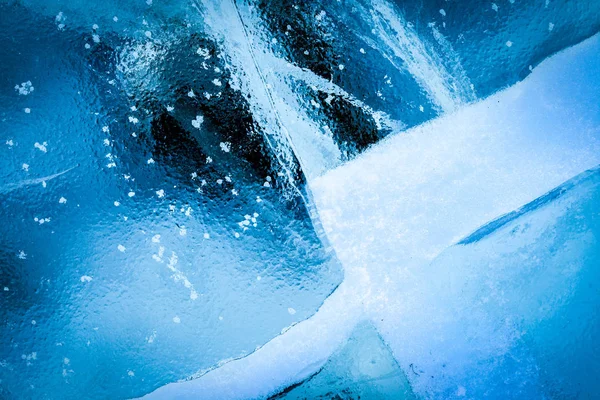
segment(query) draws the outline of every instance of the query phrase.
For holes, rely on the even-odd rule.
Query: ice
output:
[[[418,397],[448,397],[522,394],[526,397],[540,397],[542,388],[535,359],[537,349],[520,344],[523,333],[514,323],[537,311],[534,306],[504,310],[496,304],[478,307],[472,292],[497,285],[498,293],[521,283],[520,269],[507,282],[487,269],[484,262],[469,269],[466,264],[453,262],[450,268],[445,258],[461,249],[457,246],[443,252],[488,222],[521,207],[600,163],[600,116],[597,106],[597,94],[600,89],[600,36],[596,36],[543,62],[528,79],[483,101],[389,139],[344,166],[331,171],[309,184],[327,239],[344,266],[345,280],[313,317],[294,326],[248,357],[231,362],[192,381],[170,384],[145,397],[151,399],[176,398],[252,398],[268,396],[315,373],[350,335],[357,323],[365,318],[373,322],[407,375]],[[528,296],[528,288],[512,287],[512,296]],[[549,226],[547,216],[538,220],[538,232]],[[556,279],[557,301],[566,288]],[[408,373],[411,364],[418,369],[417,374]],[[517,249],[524,243],[518,240],[512,246]],[[488,249],[481,252],[492,257]]]
[[[419,375],[408,372],[413,389],[424,397],[443,398],[460,398],[456,391],[458,387],[464,387],[468,398],[498,397],[503,398],[592,398],[597,392],[597,384],[592,377],[598,374],[600,367],[596,361],[600,347],[594,338],[600,333],[598,314],[600,296],[595,283],[598,278],[600,224],[597,211],[600,198],[600,167],[577,177],[508,218],[492,224],[462,243],[447,249],[418,274],[428,279],[413,290],[403,287],[402,310],[396,319],[383,312],[375,313],[373,321],[387,341],[405,371],[410,371],[411,364],[419,371]]]
[[[360,399],[382,399],[417,400],[404,373],[400,368],[390,351],[372,325],[365,323],[360,323],[356,328],[346,344],[334,353],[320,371],[300,384],[271,397],[271,399],[318,399],[335,398],[336,394],[339,398]]]
[[[341,269],[332,253],[324,247],[315,232],[307,209],[298,196],[283,191],[278,165],[272,159],[243,97],[230,88],[227,75],[222,75],[221,97],[208,104],[186,103],[190,84],[212,83],[214,72],[199,77],[200,68],[189,59],[198,60],[187,31],[182,42],[169,43],[169,61],[193,64],[186,79],[174,73],[185,69],[172,66],[167,95],[136,86],[131,75],[138,72],[149,86],[157,83],[145,77],[162,71],[143,58],[148,48],[133,46],[134,38],[116,35],[101,18],[80,26],[71,1],[64,7],[65,29],[55,29],[56,10],[46,17],[44,11],[55,6],[54,2],[33,10],[16,3],[0,4],[0,40],[7,55],[2,59],[0,96],[2,143],[0,158],[0,238],[0,289],[0,338],[0,398],[123,399],[144,395],[158,387],[215,367],[222,361],[247,355],[289,326],[312,315],[342,279]],[[132,48],[141,60],[132,71],[118,69],[123,52]],[[119,31],[133,26],[130,14],[119,12]],[[36,89],[23,96],[13,87],[29,80]],[[101,40],[96,46],[89,36],[93,23],[98,23]],[[247,214],[251,217],[247,231],[237,225]],[[214,56],[214,65],[225,71],[225,62]],[[152,27],[152,40],[159,40],[159,30]],[[205,36],[195,38],[196,42],[211,42]],[[84,50],[85,36],[93,49]],[[30,115],[22,111],[25,105],[33,110]],[[35,351],[37,358],[21,359]],[[92,10],[107,6],[94,3]],[[101,14],[112,18],[116,11]],[[262,186],[268,177],[271,187]]]
[[[389,370],[401,368],[419,397],[438,393],[470,396],[480,390],[469,379],[468,360],[447,375],[466,380],[451,389],[447,378],[425,383],[427,371],[439,369],[427,349],[443,358],[462,357],[486,362],[485,354],[503,354],[506,368],[489,367],[488,382],[504,380],[516,357],[532,368],[549,366],[534,377],[539,384],[557,381],[559,364],[550,360],[539,335],[528,336],[534,345],[522,346],[516,330],[471,322],[483,336],[470,336],[438,315],[428,295],[436,281],[425,275],[432,265],[446,265],[454,243],[477,249],[496,228],[531,211],[531,205],[471,234],[479,226],[528,202],[597,162],[597,46],[595,40],[536,69],[543,58],[598,31],[600,3],[594,0],[548,1],[545,8],[531,0],[493,4],[472,0],[442,4],[377,0],[353,0],[316,2],[239,0],[107,1],[98,2],[26,0],[0,3],[0,42],[6,55],[0,67],[0,195],[2,199],[0,235],[0,398],[132,398],[160,388],[153,396],[265,397],[306,379],[323,367],[320,379],[346,377],[353,393],[371,393],[361,386],[365,375],[347,372],[367,359],[355,355],[372,345]],[[472,358],[462,345],[452,354],[426,328],[415,304],[420,298],[436,323],[463,337],[499,339],[497,347],[485,346]],[[533,78],[483,102],[486,97],[526,77],[533,70]],[[550,319],[546,328],[534,328],[548,335],[562,323]],[[462,309],[450,291],[443,307]],[[581,382],[570,376],[555,390],[570,391],[568,382]],[[409,323],[418,335],[392,329]],[[414,127],[442,115],[448,115],[419,128]]]

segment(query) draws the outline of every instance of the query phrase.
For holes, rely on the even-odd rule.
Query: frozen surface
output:
[[[598,212],[600,201],[600,168],[584,173],[563,185],[546,197],[527,205],[516,217],[478,233],[467,243],[454,246],[445,251],[419,273],[428,277],[427,282],[417,286],[416,290],[405,290],[410,297],[399,318],[378,319],[385,313],[378,313],[373,320],[392,348],[401,365],[408,373],[415,392],[427,398],[548,398],[553,399],[594,398],[600,387],[594,377],[600,372],[598,335],[600,331],[598,312],[600,308],[600,292],[597,284],[600,271],[600,220]]]
[[[220,361],[248,354],[290,325],[311,315],[342,279],[341,268],[316,235],[307,210],[298,194],[280,184],[279,171],[259,133],[252,132],[252,117],[242,96],[229,88],[218,89],[211,81],[228,77],[214,73],[214,68],[226,69],[213,55],[210,74],[200,76],[202,58],[195,52],[204,42],[197,37],[160,49],[178,76],[169,82],[144,80],[157,88],[145,92],[133,75],[159,70],[136,64],[128,49],[142,57],[146,47],[103,32],[99,44],[93,41],[91,24],[83,33],[70,26],[58,30],[55,18],[44,18],[16,5],[0,5],[0,38],[3,53],[0,80],[0,238],[0,399],[122,399],[143,395],[162,385],[216,366]],[[219,100],[200,105],[191,103],[187,84],[210,84]],[[169,97],[159,97],[163,86],[173,90]],[[157,55],[150,51],[143,55],[150,58]]]
[[[516,310],[505,316],[501,307],[479,308],[479,314],[471,316],[474,297],[460,297],[461,288],[473,279],[483,279],[486,286],[518,284],[520,276],[504,282],[494,275],[485,283],[486,270],[453,269],[450,273],[442,260],[431,263],[445,250],[488,222],[520,207],[600,163],[600,111],[597,100],[600,84],[600,37],[597,36],[546,61],[526,80],[483,101],[464,108],[453,114],[389,139],[356,159],[316,180],[311,188],[324,229],[345,270],[345,280],[313,317],[295,326],[248,357],[232,362],[193,381],[167,385],[147,398],[251,398],[269,395],[288,385],[305,379],[324,365],[330,354],[348,338],[357,322],[364,318],[371,319],[407,374],[418,397],[461,397],[467,389],[476,399],[486,394],[502,396],[540,395],[545,390],[537,383],[536,366],[530,362],[532,347],[519,347],[516,340],[520,333],[505,317],[523,319],[527,310]],[[558,299],[566,288],[561,287],[553,299]],[[410,363],[420,369],[410,374]],[[523,375],[524,379],[514,378],[516,371]],[[539,230],[547,227],[542,217]],[[515,359],[524,359],[522,364],[514,364]],[[452,361],[456,368],[445,369]]]
[[[401,369],[388,348],[372,325],[365,323],[361,323],[356,328],[346,344],[340,349],[334,353],[320,371],[300,384],[270,398],[272,400],[283,399],[287,400],[302,399],[364,399],[383,400],[387,399],[408,400],[415,400],[416,398],[404,373]]]
[[[325,365],[333,372],[329,356],[349,339],[362,320],[371,318],[418,393],[446,393],[443,382],[429,387],[408,370],[399,337],[392,333],[412,299],[427,293],[424,265],[485,222],[520,206],[598,162],[597,38],[536,69],[542,59],[599,31],[600,2],[594,0],[479,2],[353,0],[335,1],[190,0],[88,1],[4,0],[0,2],[0,219],[0,398],[131,398],[157,390],[155,397],[263,398],[305,379]],[[489,99],[480,101],[533,72],[533,78]],[[421,352],[413,365],[434,367]],[[165,384],[195,377],[199,380],[171,386]],[[450,113],[426,126],[410,128]],[[556,368],[539,380],[557,375]]]

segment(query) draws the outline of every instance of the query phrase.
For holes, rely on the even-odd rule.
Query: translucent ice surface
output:
[[[574,340],[561,342],[558,333],[577,310],[591,314],[597,303],[578,279],[585,274],[593,233],[576,249],[558,249],[546,236],[519,232],[564,232],[564,241],[573,242],[570,230],[554,220],[588,221],[592,214],[559,208],[593,179],[579,174],[600,164],[599,55],[600,2],[596,0],[439,1],[353,0],[298,1],[294,0],[0,0],[0,392],[1,399],[211,398],[327,397],[331,391],[352,398],[429,398],[506,396],[506,392],[531,396],[585,396],[593,392],[589,379],[598,369],[582,361],[570,372],[560,373],[560,365],[591,351],[595,325],[569,324]],[[505,278],[499,271],[522,256],[532,263],[546,259],[547,275],[529,264]],[[535,214],[534,231],[519,228],[506,240],[504,230]],[[562,189],[525,208],[511,213],[558,186]],[[567,260],[574,265],[562,282],[557,277]],[[503,257],[501,264],[488,257],[494,247]],[[593,37],[545,62],[547,56]]]
[[[569,281],[551,278],[564,272],[561,260],[597,260],[597,249],[591,237],[580,253],[563,252],[556,259],[555,269],[548,273],[549,292],[545,293],[543,279],[533,281],[529,270],[554,254],[541,251],[552,246],[544,237],[553,233],[556,215],[546,211],[564,205],[564,199],[542,208],[569,188],[583,188],[568,196],[592,192],[597,173],[592,170],[600,164],[600,111],[596,97],[600,89],[600,37],[596,36],[545,61],[528,79],[483,101],[389,139],[354,160],[309,184],[326,234],[344,268],[344,281],[313,317],[296,325],[246,358],[232,362],[193,381],[171,384],[156,391],[147,398],[254,398],[272,395],[285,387],[305,380],[325,365],[330,356],[350,337],[355,326],[363,319],[371,320],[406,374],[416,395],[423,398],[481,397],[506,398],[542,398],[571,385],[567,381],[559,382],[553,366],[543,382],[535,353],[548,357],[557,345],[555,340],[544,344],[544,336],[535,336],[536,345],[522,346],[520,337],[546,322],[538,307],[559,311],[560,301],[573,287]],[[501,232],[508,232],[526,218],[534,218],[541,236],[521,236],[503,248]],[[476,254],[494,257],[493,246],[510,264],[488,260],[447,262],[448,254]],[[532,266],[515,264],[522,246],[530,246]],[[571,214],[564,227],[594,216]],[[577,361],[578,354],[564,351],[563,358]],[[587,335],[588,324],[581,324],[577,335]],[[528,300],[529,308],[519,306],[519,295]],[[522,286],[527,282],[534,286],[539,281],[537,290]],[[516,269],[504,277],[502,268]],[[591,297],[584,283],[580,291]],[[503,300],[515,302],[512,310]]]
[[[278,163],[273,161],[260,132],[253,132],[253,118],[243,97],[229,87],[220,88],[211,81],[227,78],[215,55],[204,61],[196,50],[211,43],[198,37],[163,48],[149,48],[104,32],[99,43],[93,42],[91,25],[81,32],[71,25],[58,29],[55,19],[42,17],[16,4],[1,4],[0,40],[2,48],[0,147],[0,238],[0,397],[4,399],[123,399],[142,395],[162,385],[194,375],[223,361],[250,353],[289,326],[310,316],[341,280],[341,268],[316,235],[300,187],[283,186]],[[150,64],[157,53],[180,75],[169,84],[162,82],[147,90],[137,84],[154,85],[147,77],[156,70],[135,63],[136,54]],[[214,99],[198,106],[188,94],[192,84],[210,84]],[[211,75],[190,79],[191,74],[203,69],[202,61],[211,65]],[[169,89],[170,97],[160,96]]]
[[[293,386],[278,394],[271,397],[272,400],[283,399],[288,400],[299,399],[385,399],[412,400],[416,398],[404,373],[400,368],[389,349],[382,340],[372,325],[363,323],[356,328],[346,344],[339,350],[335,352],[320,371],[303,382]]]

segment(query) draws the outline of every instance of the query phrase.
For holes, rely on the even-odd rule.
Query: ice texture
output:
[[[346,344],[332,355],[322,369],[305,381],[291,387],[280,393],[269,398],[271,400],[283,399],[287,400],[300,399],[363,399],[382,400],[386,399],[409,400],[417,400],[405,375],[401,369],[388,348],[372,325],[367,323],[361,323],[356,328]]]
[[[225,67],[208,40],[197,37],[163,46],[159,43],[142,43],[107,33],[95,44],[91,27],[69,25],[75,18],[64,10],[65,29],[57,29],[56,22],[13,3],[0,5],[0,39],[4,53],[0,76],[0,209],[2,248],[0,252],[0,398],[5,399],[122,399],[140,396],[170,382],[184,379],[227,360],[247,355],[291,325],[310,316],[343,278],[335,257],[321,244],[302,198],[301,173],[295,190],[283,184],[278,162],[273,161],[243,97],[226,85]],[[206,84],[214,88],[212,100],[197,104],[186,93]],[[150,79],[162,69],[153,65],[159,56],[177,77],[169,82]],[[35,90],[21,96],[14,86],[30,81]],[[211,60],[204,60],[196,51],[200,47],[211,48]],[[202,62],[211,63],[211,70],[201,77]],[[211,81],[218,78],[224,82],[220,88]]]
[[[171,384],[157,390],[146,398],[262,398],[305,379],[320,369],[335,350],[347,340],[358,321],[371,320],[407,375],[417,396],[428,398],[447,398],[464,396],[539,397],[546,390],[539,381],[533,348],[519,345],[523,332],[514,322],[535,314],[535,309],[504,310],[497,301],[486,308],[481,299],[492,287],[499,286],[498,295],[511,288],[513,296],[529,296],[529,288],[519,291],[528,269],[514,271],[513,279],[505,281],[501,273],[493,274],[485,264],[445,263],[443,258],[457,250],[443,251],[465,239],[471,243],[478,228],[544,195],[568,180],[600,164],[600,115],[596,99],[600,87],[600,36],[596,36],[545,61],[527,79],[483,101],[467,106],[452,114],[390,138],[340,168],[335,169],[309,184],[327,237],[344,268],[344,281],[311,318],[296,325],[246,358],[229,363],[193,381]],[[568,287],[555,287],[555,305]],[[549,229],[550,220],[539,219],[539,230]],[[542,290],[530,301],[544,302]],[[594,255],[594,245],[583,250]],[[517,249],[524,244],[518,240],[512,246]],[[536,351],[546,354],[542,346]],[[542,323],[541,317],[532,321]]]
[[[211,0],[63,1],[27,0],[0,2],[0,187],[3,248],[0,252],[0,398],[131,398],[157,390],[151,397],[263,398],[304,380],[325,365],[327,371],[343,367],[329,356],[346,343],[362,320],[370,320],[421,397],[450,393],[444,379],[427,387],[421,370],[436,368],[424,353],[437,343],[415,343],[415,358],[406,357],[392,326],[400,326],[405,298],[417,300],[428,261],[487,221],[516,208],[598,162],[597,38],[536,69],[546,56],[591,36],[600,28],[600,4],[597,0],[496,2],[403,2],[379,0],[315,1]],[[565,391],[569,383],[557,385],[557,363],[538,379]],[[532,73],[531,79],[485,101],[480,101]],[[477,385],[456,387],[456,395],[478,393]],[[535,347],[520,347],[523,357],[534,357]],[[488,377],[502,379],[509,370],[500,368]],[[362,342],[360,331],[349,344]]]

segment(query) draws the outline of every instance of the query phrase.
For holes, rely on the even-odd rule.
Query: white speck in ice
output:
[[[508,41],[506,43],[507,48],[508,47],[512,47],[513,43],[514,42]]]
[[[152,335],[149,335],[151,336],[147,338],[147,342],[149,343],[153,343],[155,338],[156,338],[156,331],[153,331]]]
[[[466,395],[466,388],[462,386],[459,386],[456,392],[456,395],[460,397],[462,397]]]
[[[67,203],[67,199],[63,197],[62,196],[59,200],[60,205],[61,204],[63,204]]]
[[[152,34],[150,31],[147,31],[146,30],[145,35],[147,38],[151,38]]]
[[[296,310],[295,309],[290,307],[289,309],[288,307],[288,312],[291,316],[292,315],[296,314]]]
[[[420,104],[419,109],[421,112],[424,112],[424,107],[421,105]]]
[[[201,47],[197,49],[196,53],[201,56],[205,58],[203,59],[209,59],[210,57],[209,50]]]
[[[232,189],[232,191],[231,191],[234,196],[238,196],[239,194],[239,193],[236,189]]]
[[[137,124],[139,122],[138,118],[131,116],[128,117],[129,122],[134,123],[132,124]]]
[[[129,370],[128,372],[128,376],[133,377],[135,375],[134,371]]]
[[[42,187],[46,188],[47,184],[45,181],[42,181]]]
[[[268,182],[264,182],[263,186],[265,187],[269,187],[272,185]]]
[[[91,48],[90,44],[87,43],[84,45],[85,49],[90,49]]]
[[[135,192],[131,191],[128,193],[128,195],[130,198],[135,196]]]
[[[176,317],[173,317],[173,322],[177,324],[179,324],[181,321],[179,317],[178,316],[174,316]]]
[[[17,256],[18,258],[23,260],[26,259],[27,255],[22,249],[21,252],[20,250]]]
[[[31,320],[31,324],[34,325],[38,324],[37,323],[36,320]]]
[[[115,204],[113,205],[117,207],[120,206],[120,202],[116,201],[115,200],[113,204]]]
[[[224,317],[220,316],[217,318],[221,321],[224,319],[222,318]]]
[[[22,164],[22,169],[27,172],[29,171],[29,165],[25,163]]]
[[[197,115],[195,119],[191,121],[193,127],[200,129],[201,126],[204,120],[203,116]]]
[[[220,185],[224,182],[223,181],[222,179],[217,179],[216,183]]]
[[[209,155],[206,159],[206,163],[212,163],[213,161],[213,160]]]
[[[28,81],[24,82],[20,85],[16,85],[15,88],[16,89],[19,95],[27,95],[34,91],[34,87],[32,85],[31,81]]]
[[[69,365],[70,363],[70,359],[65,357],[63,360],[63,362],[65,365]]]
[[[441,15],[445,17],[446,15],[446,11],[444,9],[440,9],[439,12]]]
[[[163,198],[165,195],[165,193],[163,189],[159,189],[161,190],[156,191],[156,195],[160,198]]]
[[[238,238],[240,237],[240,234],[237,232],[235,232],[234,235],[237,239]]]
[[[14,144],[13,140],[10,139],[6,141],[6,144],[10,147],[12,147]]]
[[[126,248],[122,245],[120,243],[117,247],[120,252],[125,252]]]
[[[93,37],[92,38],[95,43],[99,43],[100,42],[100,38],[99,35],[95,34],[91,36]]]
[[[222,86],[222,82],[218,79],[215,78],[212,82],[214,85],[218,86]]]
[[[156,162],[152,159],[154,158],[151,158],[147,160],[147,164],[153,164]]]
[[[114,22],[118,22],[118,17],[116,16],[114,16],[113,19]]]
[[[187,94],[188,96],[192,98],[195,97],[195,94],[193,90],[190,90]]]
[[[47,142],[44,142],[41,144],[37,142],[33,146],[43,152],[47,152]]]
[[[32,111],[31,110],[30,108],[24,108],[24,112],[28,114]]]
[[[325,17],[326,13],[325,11],[321,11],[320,13],[315,16],[315,19],[318,21],[320,21]]]
[[[161,242],[160,241],[160,237],[162,237],[158,234],[152,237],[152,242],[157,243]]]
[[[342,64],[341,64],[337,67],[341,70],[344,70],[345,66]]]
[[[491,8],[492,6],[492,9],[496,12],[498,12],[498,5],[496,3],[492,3]]]
[[[260,281],[262,278],[259,274],[256,278],[257,281]]]
[[[84,275],[80,277],[80,281],[83,283],[84,282],[91,282],[93,278],[92,277],[87,275]]]
[[[8,287],[4,287],[4,291],[9,291],[9,288]]]
[[[99,26],[97,24],[93,24],[92,29],[95,30],[99,29]]]
[[[185,227],[181,227],[183,228],[180,228],[179,234],[182,236],[186,236],[187,234],[187,229]]]
[[[109,131],[109,127],[107,126],[103,126],[102,129],[103,132],[108,133]]]
[[[554,23],[550,22],[548,28],[549,31],[552,31],[554,28]]]
[[[365,54],[366,53],[364,49],[365,48],[360,48],[360,50],[359,50],[361,54]]]
[[[204,237],[205,239],[209,239],[210,238],[210,234],[208,233],[204,233]]]
[[[229,153],[231,148],[231,144],[228,142],[221,142],[220,145],[221,150],[224,152]]]

